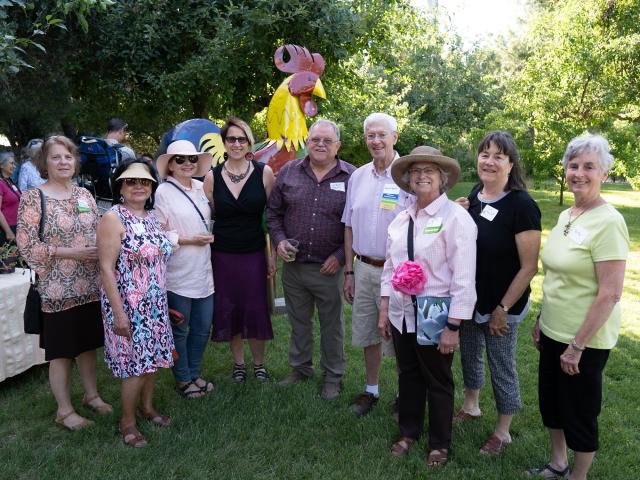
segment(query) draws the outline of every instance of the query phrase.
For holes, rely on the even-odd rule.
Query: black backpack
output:
[[[116,168],[125,160],[122,150],[125,145],[117,144],[110,145],[104,138],[97,137],[83,136],[80,139],[79,149],[81,168],[79,182],[80,185],[90,190],[96,199],[112,201],[111,175]]]

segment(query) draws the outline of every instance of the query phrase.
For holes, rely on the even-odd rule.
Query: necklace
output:
[[[226,162],[222,164],[224,170],[227,174],[230,180],[234,183],[238,183],[244,179],[248,174],[250,170],[251,164],[250,162],[247,162],[247,167],[245,172],[240,174],[235,174],[230,171],[227,167]]]
[[[571,227],[576,221],[579,217],[592,208],[596,204],[600,197],[599,197],[589,204],[585,205],[584,209],[579,213],[576,217],[572,218],[572,214],[574,207],[571,207],[569,214],[569,221],[565,224],[563,232],[564,236],[566,236],[570,233]]]

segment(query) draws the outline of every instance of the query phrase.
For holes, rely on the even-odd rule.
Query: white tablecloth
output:
[[[44,363],[44,350],[39,348],[39,335],[28,335],[24,333],[23,315],[26,298],[29,288],[29,270],[17,269],[14,274],[0,274],[0,381],[20,373],[35,365]]]

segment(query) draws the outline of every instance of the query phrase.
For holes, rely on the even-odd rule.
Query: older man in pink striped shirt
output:
[[[394,149],[398,137],[396,119],[384,113],[372,113],[364,120],[364,136],[372,161],[357,169],[351,176],[342,221],[345,225],[345,278],[343,291],[346,302],[353,304],[352,315],[352,345],[363,348],[366,373],[365,391],[354,399],[352,409],[358,417],[368,413],[378,401],[379,395],[378,379],[383,353],[393,356],[393,345],[390,340],[384,341],[377,328],[380,305],[380,280],[386,252],[387,230],[389,225],[398,214],[414,201],[412,197],[397,186],[391,176],[391,164],[399,156]],[[357,260],[354,269],[354,256]]]

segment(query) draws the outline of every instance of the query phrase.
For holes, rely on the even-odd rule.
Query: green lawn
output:
[[[97,425],[74,434],[54,426],[55,404],[49,391],[46,367],[38,367],[0,384],[0,480],[9,479],[298,479],[413,478],[518,479],[525,468],[544,464],[548,459],[547,437],[537,410],[537,355],[528,336],[541,298],[541,275],[533,281],[534,311],[521,327],[517,362],[524,402],[523,412],[515,418],[512,431],[514,443],[500,459],[480,457],[478,450],[491,431],[495,417],[491,389],[486,387],[481,401],[485,417],[480,421],[455,427],[451,462],[443,469],[426,472],[423,438],[404,460],[393,459],[387,450],[399,431],[388,411],[397,385],[393,361],[385,360],[381,381],[381,400],[375,410],[364,419],[356,419],[348,409],[351,398],[362,390],[364,369],[361,350],[350,347],[350,308],[346,308],[346,349],[349,361],[343,393],[334,403],[319,399],[320,379],[286,389],[259,384],[251,378],[241,387],[230,382],[231,360],[227,345],[210,344],[204,362],[204,376],[218,384],[215,394],[200,400],[186,401],[176,395],[170,371],[160,373],[156,395],[158,408],[172,416],[175,423],[168,429],[155,428],[145,423],[141,428],[152,445],[137,451],[124,446],[116,432],[117,416],[97,419]],[[640,479],[638,448],[640,444],[640,403],[637,397],[640,366],[640,305],[637,294],[640,286],[640,193],[616,185],[604,194],[624,214],[633,240],[623,299],[624,320],[622,337],[612,353],[606,370],[604,404],[600,419],[601,449],[592,468],[592,479]],[[268,369],[277,380],[288,374],[287,356],[289,332],[286,316],[273,317],[275,339],[268,348]],[[532,192],[543,212],[544,237],[564,207],[557,206],[557,194],[550,191]],[[100,362],[99,381],[103,397],[117,405],[120,385]],[[456,407],[461,404],[462,393],[459,361],[455,359]],[[80,405],[81,393],[76,375],[73,390],[74,404]],[[456,186],[452,198],[469,191],[470,184]],[[91,414],[78,406],[80,413]]]

